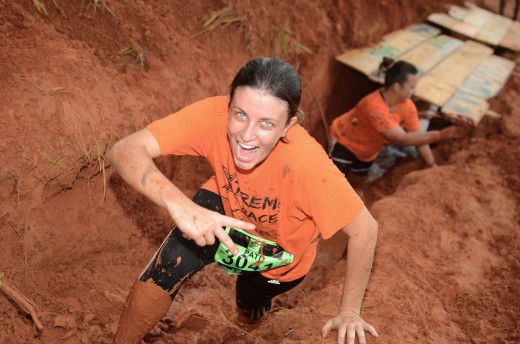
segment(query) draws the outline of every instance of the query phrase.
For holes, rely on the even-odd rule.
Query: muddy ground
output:
[[[303,107],[307,114],[306,129],[325,145],[324,117],[328,123],[376,86],[333,60],[341,51],[377,42],[383,34],[409,24],[421,22],[433,11],[444,11],[447,1],[380,0],[318,1],[164,1],[160,0],[0,1],[0,214],[0,272],[5,280],[34,303],[44,328],[38,335],[29,317],[0,293],[0,343],[110,343],[131,284],[173,224],[166,213],[128,187],[111,169],[103,154],[117,140],[152,121],[206,96],[226,93],[229,81],[240,66],[255,55],[278,55],[295,65],[303,78]],[[501,114],[501,118],[486,118],[464,138],[433,147],[440,166],[428,170],[418,161],[404,161],[371,187],[368,205],[381,226],[373,272],[364,302],[363,315],[381,333],[378,339],[368,338],[369,343],[520,343],[519,221],[520,181],[520,74],[518,66],[500,94],[491,101],[491,109]],[[320,339],[319,331],[326,318],[337,310],[346,262],[340,259],[347,239],[340,234],[320,244],[320,252],[311,273],[301,286],[276,300],[274,311],[258,325],[237,327],[233,278],[214,265],[195,277],[182,290],[166,317],[145,339],[145,343],[334,343],[334,338]],[[193,158],[160,158],[158,164],[190,197],[211,172],[203,160]],[[519,56],[502,50],[501,55],[519,62]],[[46,13],[40,13],[34,2],[45,4]],[[488,8],[496,10],[496,1],[485,1]]]

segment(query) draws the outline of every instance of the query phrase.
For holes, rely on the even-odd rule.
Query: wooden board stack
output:
[[[435,13],[428,17],[429,21],[474,39],[465,41],[440,33],[439,29],[427,24],[418,24],[386,34],[380,43],[374,46],[350,50],[336,57],[338,61],[364,74],[372,81],[384,84],[384,75],[377,70],[384,56],[399,60],[404,60],[417,66],[419,79],[415,94],[417,98],[439,107],[446,118],[458,121],[462,120],[477,125],[489,107],[488,100],[500,91],[515,67],[514,62],[493,54],[493,46],[503,46],[515,51],[520,51],[520,23],[472,5],[465,7],[451,6],[449,14]]]

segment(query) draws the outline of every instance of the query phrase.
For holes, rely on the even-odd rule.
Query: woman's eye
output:
[[[238,118],[242,119],[246,118],[246,115],[245,114],[241,112],[237,112],[236,115]]]
[[[265,120],[260,123],[265,127],[272,127],[273,125],[273,123],[269,121]]]

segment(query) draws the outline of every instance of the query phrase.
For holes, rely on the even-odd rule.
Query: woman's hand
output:
[[[177,226],[186,238],[194,241],[198,246],[213,245],[217,237],[220,242],[226,246],[233,255],[240,253],[232,240],[223,228],[227,226],[247,230],[254,230],[256,225],[223,215],[217,212],[209,210],[196,204],[191,200],[180,206],[176,203],[168,204],[167,209],[174,220]]]
[[[442,129],[440,132],[442,139],[450,139],[463,137],[467,135],[467,128],[460,126],[449,126],[449,127]]]
[[[336,330],[338,333],[338,344],[345,344],[345,337],[347,340],[347,344],[354,344],[356,336],[357,334],[360,344],[366,344],[365,331],[377,338],[378,334],[374,328],[363,320],[355,311],[346,311],[339,313],[327,322],[323,327],[321,331],[322,338],[326,338],[332,330]]]

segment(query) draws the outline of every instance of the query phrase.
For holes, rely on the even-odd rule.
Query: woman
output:
[[[314,260],[318,241],[321,237],[328,239],[340,229],[349,235],[347,270],[343,294],[338,313],[322,327],[322,336],[326,337],[333,329],[338,331],[338,342],[348,336],[348,344],[354,344],[356,333],[361,343],[365,343],[365,330],[377,336],[375,329],[360,317],[361,304],[371,269],[377,234],[377,224],[342,175],[330,161],[322,148],[298,123],[302,114],[299,108],[301,93],[300,79],[292,66],[276,58],[255,58],[242,67],[231,83],[229,97],[221,96],[202,100],[156,122],[116,143],[109,153],[110,161],[125,180],[156,203],[166,208],[176,224],[134,285],[127,300],[114,343],[140,343],[141,338],[164,316],[182,284],[203,267],[216,261],[229,272],[238,274],[236,286],[236,302],[241,314],[252,321],[258,320],[270,309],[272,298],[295,287],[303,280]],[[156,168],[152,159],[163,154],[206,156],[215,173],[190,200]],[[222,227],[235,227],[226,231]]]
[[[410,97],[412,96],[418,81],[416,67],[404,61],[396,62],[392,59],[384,57],[379,70],[385,74],[384,87],[366,96],[352,109],[334,120],[330,128],[330,133],[333,141],[329,156],[354,186],[362,183],[376,157],[385,146],[392,143],[402,146],[414,145],[425,163],[430,167],[435,165],[435,160],[431,151],[429,144],[442,140],[462,136],[465,131],[458,127],[449,127],[439,131],[433,131],[421,132],[417,109]]]

